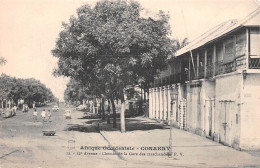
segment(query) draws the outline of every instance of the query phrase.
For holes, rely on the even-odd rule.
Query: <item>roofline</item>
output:
[[[224,36],[226,36],[226,35],[238,30],[239,29],[243,28],[244,27],[260,27],[256,25],[249,26],[251,25],[245,25],[246,22],[255,16],[260,12],[260,7],[257,8],[257,9],[252,12],[247,16],[243,19],[239,21],[233,25],[229,28],[233,28],[231,27],[234,26],[234,28],[230,30],[227,32],[226,32],[215,38],[205,42],[205,43],[195,48],[191,47],[193,46],[188,47],[189,45],[185,46],[187,47],[187,51],[175,56],[174,58],[184,55],[193,50],[195,50],[206,45],[208,45],[208,44],[213,42],[214,41],[218,40]],[[205,32],[201,35],[199,37],[203,36],[206,33],[210,31],[207,31]],[[178,50],[177,49],[176,53],[181,50],[184,48],[182,48]],[[211,29],[213,29],[219,26],[216,26]],[[224,24],[222,23],[218,25]],[[194,39],[196,40],[199,38]],[[231,19],[230,21],[232,21]]]
[[[198,47],[190,50],[184,53],[183,53],[180,55],[176,56],[177,57],[181,56],[181,55],[184,55],[189,52],[197,49],[202,47],[206,45],[210,45],[209,44],[222,38],[224,37],[222,36],[225,36],[234,32],[244,27],[248,27],[247,26],[239,25],[239,26],[233,29],[228,32],[225,33],[220,36],[215,38],[216,39],[213,39]]]

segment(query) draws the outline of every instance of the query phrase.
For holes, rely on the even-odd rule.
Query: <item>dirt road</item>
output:
[[[86,133],[78,131],[65,131],[72,125],[81,125],[88,121],[85,119],[78,119],[82,117],[82,112],[74,110],[72,112],[72,119],[65,119],[64,114],[66,108],[62,107],[58,112],[52,112],[51,122],[43,122],[40,114],[43,109],[47,111],[51,109],[51,106],[37,108],[38,114],[38,120],[34,121],[33,112],[31,108],[28,113],[22,113],[21,111],[17,111],[17,115],[11,118],[0,120],[0,168],[23,167],[27,168],[32,167],[74,167],[72,166],[81,167],[99,167],[102,165],[106,165],[106,167],[114,167],[116,162],[119,167],[125,164],[116,156],[74,156],[78,154],[72,152],[76,149],[77,151],[80,149],[80,145],[93,146],[107,146],[108,144],[101,135],[97,132]],[[55,136],[43,136],[42,131],[46,129],[51,129],[56,131]],[[68,153],[74,154],[73,156]]]

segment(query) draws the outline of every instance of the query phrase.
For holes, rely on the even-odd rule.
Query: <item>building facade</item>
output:
[[[260,149],[260,50],[260,7],[244,19],[240,21],[232,20],[223,23],[215,27],[198,38],[177,52],[174,58],[168,62],[168,66],[156,79],[149,90],[149,117],[167,122],[172,120],[174,126],[209,138],[220,143],[239,149]]]

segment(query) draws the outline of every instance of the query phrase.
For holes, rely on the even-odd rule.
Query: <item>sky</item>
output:
[[[51,50],[55,48],[55,43],[61,28],[61,22],[68,22],[70,16],[76,14],[76,9],[86,3],[93,6],[97,0],[0,0],[0,56],[7,59],[7,64],[1,67],[1,72],[13,77],[22,78],[34,78],[40,81],[50,88],[56,97],[63,101],[64,91],[69,78],[57,77],[52,76],[52,71],[57,65],[57,59],[51,55]],[[186,37],[191,41],[211,28],[225,21],[232,19],[242,19],[250,13],[260,6],[260,0],[138,0],[148,15],[162,10],[169,13],[170,17],[170,23],[172,30],[171,38],[177,38],[182,39]]]

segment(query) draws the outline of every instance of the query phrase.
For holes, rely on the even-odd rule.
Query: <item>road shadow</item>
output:
[[[116,128],[113,128],[113,120],[111,117],[110,122],[110,124],[107,124],[107,121],[100,119],[88,119],[88,121],[86,121],[84,125],[68,125],[68,127],[64,130],[69,131],[90,132],[110,131],[118,131],[122,128],[120,128],[120,119],[117,119],[117,123]],[[145,130],[164,129],[168,129],[168,126],[165,125],[152,120],[149,120],[145,118],[140,117],[136,117],[134,118],[127,118],[125,119],[125,123],[126,131],[128,131]]]
[[[97,126],[95,125],[89,125],[91,124],[83,125],[73,124],[69,124],[67,128],[64,129],[64,131],[76,131],[90,133],[94,132],[96,133],[100,132]]]

